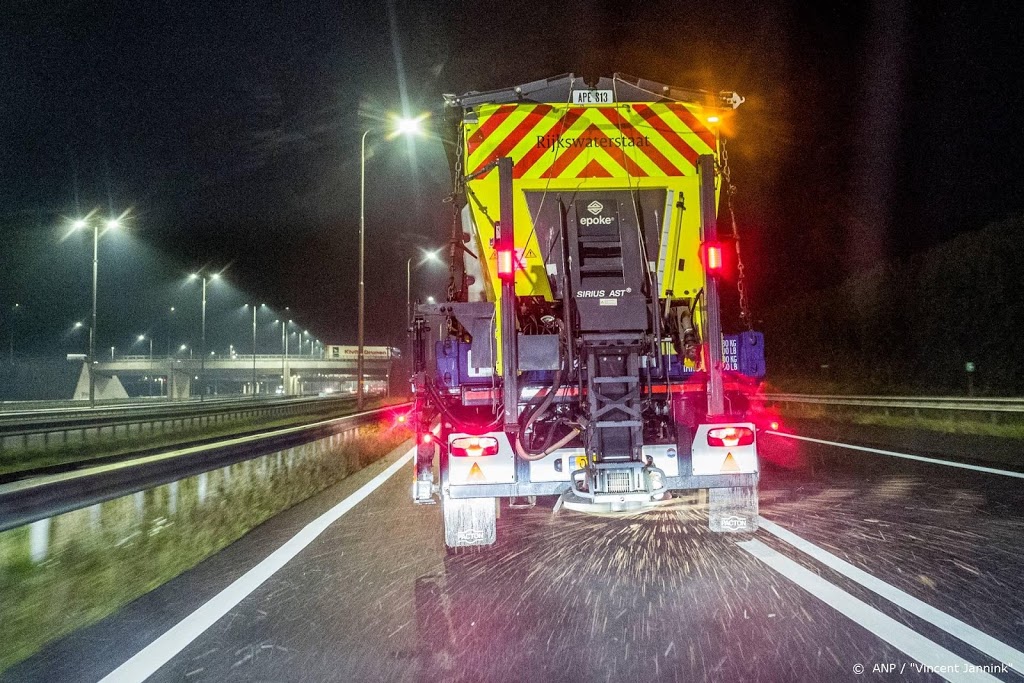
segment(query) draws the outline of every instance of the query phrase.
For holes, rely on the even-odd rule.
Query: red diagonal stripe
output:
[[[691,129],[700,139],[706,143],[711,150],[717,151],[717,141],[714,133],[710,130],[687,108],[683,104],[671,103],[666,105],[668,109],[677,115],[681,121]]]
[[[681,170],[652,145],[647,145],[630,148],[639,150],[655,163],[666,176],[684,175]],[[609,121],[616,126],[621,133],[628,137],[639,138],[646,138],[638,130],[615,109],[611,108],[601,108],[600,110]]]
[[[699,154],[651,108],[645,104],[636,104],[633,109],[646,121],[675,149],[692,164],[696,165]]]
[[[468,153],[472,154],[509,115],[516,110],[516,105],[502,105],[486,119],[469,138],[467,142]]]
[[[488,158],[481,162],[473,172],[479,172],[481,168],[491,161],[505,156],[537,125],[552,108],[550,105],[541,104],[534,107],[527,115],[498,145],[488,156]]]
[[[611,139],[594,124],[591,124],[579,137],[575,139],[573,145],[560,154],[556,161],[541,177],[548,178],[558,177],[579,154],[588,148],[584,145],[575,143],[591,140],[598,141]],[[610,157],[631,175],[638,177],[647,177],[647,173],[631,159],[623,154],[622,150],[615,146],[610,145],[606,147],[593,147],[606,151]]]
[[[613,175],[599,163],[597,159],[593,159],[575,176],[578,178],[609,178]]]
[[[585,108],[572,108],[567,111],[555,124],[544,133],[542,137],[547,138],[555,131],[555,136],[551,138],[551,142],[555,143],[560,140],[563,134],[570,129],[585,112]],[[534,146],[515,164],[513,178],[521,178],[546,153],[551,153],[557,156],[559,152],[558,148],[552,153],[552,145],[548,147]]]

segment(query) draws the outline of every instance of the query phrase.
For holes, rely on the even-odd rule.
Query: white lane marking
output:
[[[950,682],[971,681],[997,681],[1000,680],[984,672],[976,671],[977,666],[965,660],[825,580],[821,577],[757,540],[736,543],[743,549],[795,584],[889,644],[898,649]]]
[[[918,617],[943,630],[991,657],[998,662],[1007,664],[1020,672],[1024,672],[1024,654],[996,639],[856,567],[771,521],[760,516],[760,527],[780,539],[825,565]]]
[[[1004,470],[920,456],[830,441],[770,430],[765,430],[765,433],[783,437],[849,449],[930,463],[1017,478],[1024,479],[1024,473]]]
[[[397,472],[411,461],[415,451],[414,447],[397,461],[335,506],[307,525],[279,548],[195,611],[102,679],[100,683],[141,682],[153,674],[293,558],[332,524],[371,494]]]

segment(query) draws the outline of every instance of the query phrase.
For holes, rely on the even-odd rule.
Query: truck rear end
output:
[[[590,86],[569,75],[503,90],[446,97],[453,171],[452,279],[447,302],[418,306],[412,327],[418,448],[413,499],[421,503],[441,502],[448,547],[494,543],[496,499],[560,495],[564,506],[581,510],[613,511],[647,507],[669,499],[672,491],[707,490],[711,529],[718,531],[754,531],[757,523],[758,463],[755,426],[748,420],[744,377],[726,371],[726,361],[756,377],[763,373],[763,339],[754,331],[723,338],[718,290],[726,251],[716,232],[720,169],[718,128],[742,100],[737,95],[696,93],[617,75]]]

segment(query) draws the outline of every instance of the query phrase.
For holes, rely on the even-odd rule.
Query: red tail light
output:
[[[724,427],[709,430],[707,438],[709,446],[720,447],[734,447],[750,445],[754,443],[754,431],[745,427]]]
[[[493,437],[462,437],[453,440],[450,446],[450,453],[453,456],[464,457],[475,457],[495,455],[499,452],[499,445],[497,439]]]
[[[707,274],[717,277],[726,275],[725,253],[721,242],[707,242],[701,245],[701,256]]]
[[[780,427],[780,423],[776,421],[772,421],[770,424],[770,429],[777,431]]]
[[[515,256],[514,251],[506,250],[499,250],[497,254],[498,276],[503,279],[510,279],[514,278],[515,272]]]

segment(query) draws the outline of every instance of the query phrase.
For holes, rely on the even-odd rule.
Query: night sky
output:
[[[1020,9],[977,10],[974,5],[944,2],[886,2],[821,9],[819,3],[545,2],[262,2],[228,3],[7,0],[0,26],[0,302],[4,358],[13,320],[17,355],[54,355],[84,349],[86,335],[69,331],[90,312],[90,242],[82,233],[65,238],[69,220],[95,209],[102,216],[130,211],[127,232],[105,236],[100,243],[99,349],[129,350],[137,334],[153,334],[157,348],[198,343],[199,289],[184,277],[199,266],[228,270],[209,293],[209,348],[251,347],[251,320],[240,306],[255,300],[287,314],[327,343],[355,343],[360,135],[369,127],[386,126],[388,113],[440,113],[441,93],[500,88],[571,71],[589,78],[621,72],[686,87],[737,91],[746,96],[731,149],[740,224],[755,308],[762,311],[797,291],[817,288],[881,259],[902,258],[953,235],[1024,210],[1021,64]],[[389,141],[371,133],[367,178],[367,343],[403,344],[406,259],[419,247],[440,246],[451,224],[447,165],[438,140]],[[415,295],[443,295],[447,269],[427,265],[415,275]],[[268,314],[261,321],[261,351],[277,352]]]

